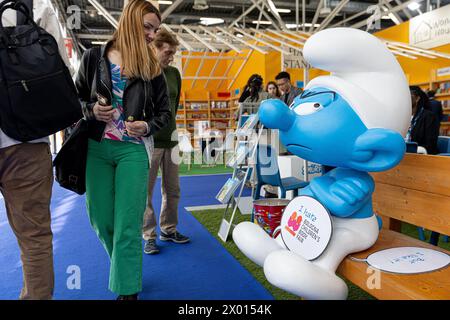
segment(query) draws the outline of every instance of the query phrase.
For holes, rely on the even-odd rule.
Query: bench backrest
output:
[[[411,224],[446,235],[450,235],[450,157],[413,154],[406,154],[404,158],[400,164],[394,168],[388,171],[371,174],[375,181],[375,191],[373,195],[373,203],[374,211],[379,215],[407,222]]]

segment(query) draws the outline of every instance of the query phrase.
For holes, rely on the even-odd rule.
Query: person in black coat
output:
[[[442,103],[440,101],[436,100],[435,101],[435,96],[436,92],[432,90],[430,91],[428,91],[427,94],[429,98],[429,110],[435,113],[440,121],[443,121],[444,116],[443,111]]]
[[[437,141],[438,139],[440,122],[437,114],[429,110],[430,106],[427,94],[417,86],[411,86],[410,88],[412,103],[412,118],[410,127],[408,131],[407,141],[416,142],[427,150],[427,154],[438,154]],[[430,244],[435,245],[438,243],[440,234],[433,231],[430,237]]]
[[[420,146],[426,149],[427,154],[438,154],[437,142],[439,134],[439,127],[440,125],[439,120],[436,114],[429,110],[429,101],[425,92],[420,87],[412,86],[410,88],[412,103],[412,117],[410,127],[407,136],[407,141],[415,142]]]

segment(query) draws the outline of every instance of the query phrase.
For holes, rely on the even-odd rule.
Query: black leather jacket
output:
[[[111,44],[110,42],[100,48],[91,48],[84,53],[76,79],[76,86],[82,105],[83,113],[86,120],[88,120],[89,133],[89,137],[97,141],[101,141],[106,126],[105,122],[96,120],[93,112],[93,108],[98,99],[97,94],[105,98],[107,106],[112,104],[112,85],[110,63],[106,56],[106,50]],[[168,124],[171,117],[167,85],[163,73],[150,81],[145,81],[138,78],[134,78],[128,79],[124,90],[123,101],[123,106],[126,120],[131,115],[135,121],[140,120],[146,121],[149,128],[149,133],[145,136],[149,136],[160,130]]]

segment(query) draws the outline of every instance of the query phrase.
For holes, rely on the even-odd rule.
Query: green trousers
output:
[[[91,224],[105,248],[111,260],[109,280],[109,289],[119,295],[128,295],[140,292],[142,288],[142,233],[143,215],[146,205],[149,164],[145,146],[127,142],[122,142],[103,139],[100,143],[90,139],[88,149],[86,175],[86,198],[87,208]]]

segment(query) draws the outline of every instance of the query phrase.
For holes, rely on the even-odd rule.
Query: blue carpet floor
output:
[[[191,214],[186,211],[183,207],[192,206],[218,204],[214,197],[230,175],[216,175],[210,176],[180,177],[182,194],[179,209],[179,230],[192,238],[189,244],[177,244],[158,241],[161,249],[161,254],[143,257],[143,289],[140,299],[159,299],[170,300],[179,299],[206,300],[237,299],[273,299],[269,292],[256,281]],[[51,207],[52,213],[52,228],[54,235],[55,299],[114,299],[115,295],[108,290],[109,261],[107,255],[90,226],[86,212],[84,196],[78,196],[61,188],[55,182]],[[15,299],[19,296],[22,280],[20,254],[16,240],[8,224],[3,199],[0,199],[0,299]],[[155,210],[159,211],[161,199],[159,178],[154,193],[154,202]],[[74,271],[80,274],[80,289],[73,288]]]

